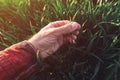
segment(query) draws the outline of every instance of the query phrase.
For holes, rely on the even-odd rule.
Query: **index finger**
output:
[[[60,20],[62,21],[58,21],[52,22],[49,24],[48,25],[49,28],[53,28],[54,26],[54,28],[62,26],[67,24],[71,22],[72,21],[66,20]]]

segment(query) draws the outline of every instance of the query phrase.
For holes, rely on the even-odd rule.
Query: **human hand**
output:
[[[60,20],[62,21],[57,21],[49,23],[48,25],[43,28],[36,34],[30,39],[28,41],[38,50],[40,50],[40,56],[41,58],[45,58],[50,55],[54,53],[52,52],[54,52],[62,45],[68,42],[73,43],[74,43],[76,39],[78,34],[79,34],[79,29],[81,28],[80,24],[79,24],[76,22],[74,22],[66,20]]]

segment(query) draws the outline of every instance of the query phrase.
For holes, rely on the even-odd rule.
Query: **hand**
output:
[[[40,57],[45,58],[50,55],[54,53],[52,52],[54,52],[62,45],[68,42],[73,43],[74,43],[76,39],[78,34],[79,34],[79,30],[81,26],[77,22],[73,22],[65,20],[61,20],[63,21],[57,21],[49,23],[48,25],[43,28],[36,34],[30,39],[28,41],[38,50],[40,50]]]

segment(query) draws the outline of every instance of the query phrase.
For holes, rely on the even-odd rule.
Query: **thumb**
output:
[[[59,35],[68,34],[80,29],[81,26],[79,26],[81,25],[76,22],[72,22],[70,23],[69,23],[63,26],[58,27],[55,29],[56,35]]]

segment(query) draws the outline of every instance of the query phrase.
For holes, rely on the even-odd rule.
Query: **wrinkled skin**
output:
[[[73,43],[75,43],[75,41],[77,37],[77,36],[79,33],[79,29],[81,28],[80,24],[79,24],[76,22],[74,22],[66,20],[60,20],[62,21],[58,21],[52,22],[47,25],[43,28],[36,34],[30,39],[28,40],[36,49],[40,51],[40,56],[41,58],[45,58],[50,55],[54,53],[60,46],[68,42]]]

